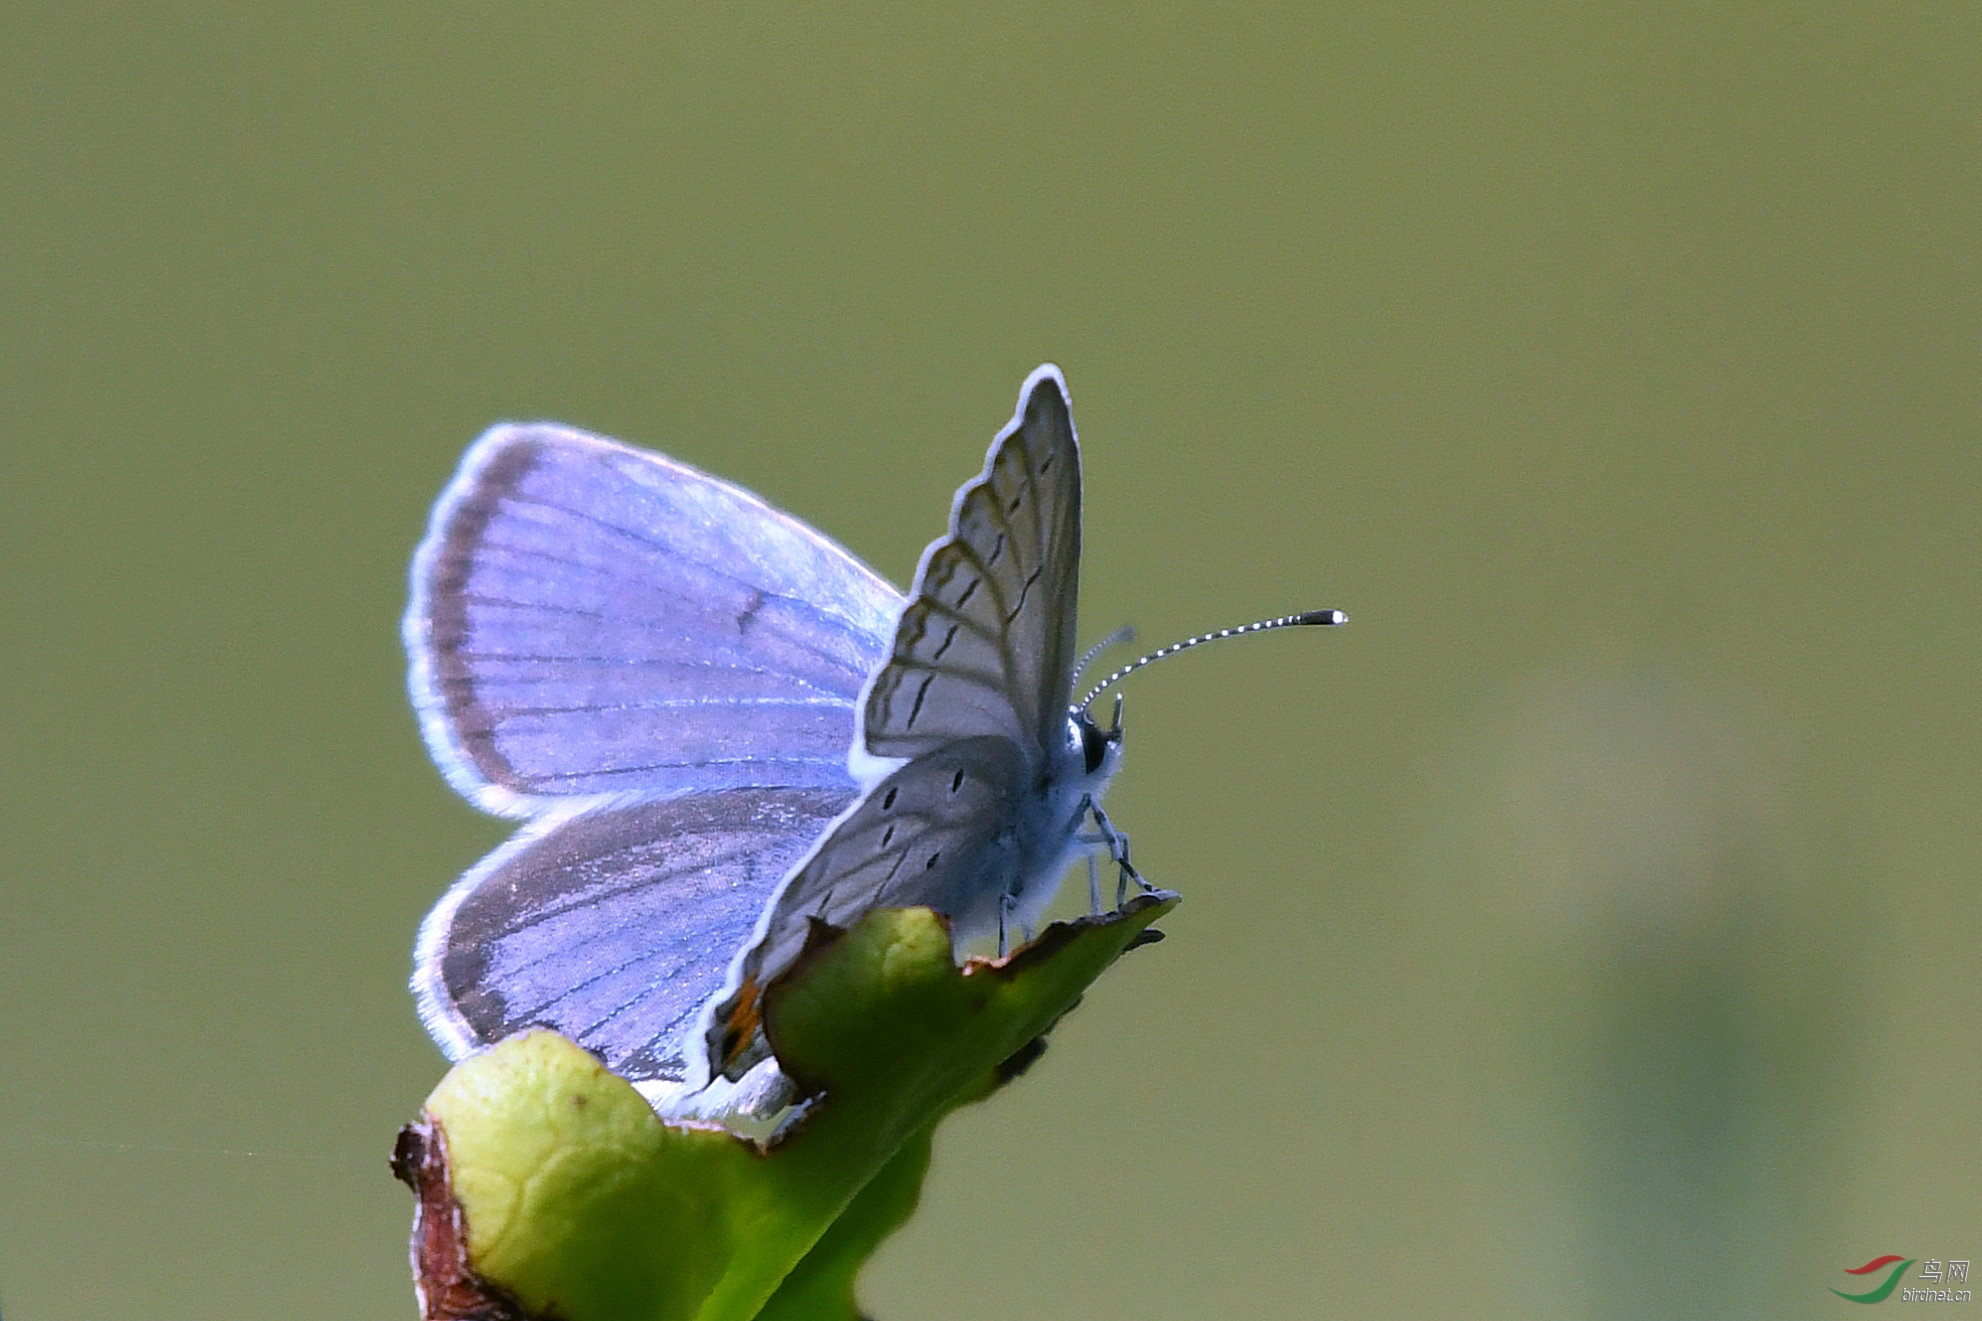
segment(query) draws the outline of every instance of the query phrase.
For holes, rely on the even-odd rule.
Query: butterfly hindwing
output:
[[[1017,797],[1025,789],[1023,761],[1010,739],[979,736],[955,741],[896,770],[860,799],[808,855],[772,904],[735,974],[736,993],[711,1016],[708,1041],[712,1060],[734,1077],[762,1055],[753,1047],[757,993],[800,954],[814,918],[845,928],[874,908],[930,907],[967,931],[995,929],[1000,901],[1017,874],[1021,844],[1013,829]]]
[[[485,810],[529,817],[576,797],[626,793],[667,794],[753,785],[851,786],[845,763],[859,693],[885,654],[902,598],[843,548],[749,493],[662,456],[556,425],[498,425],[476,442],[438,504],[414,563],[405,637],[411,659],[410,686],[432,753],[453,784]]]
[[[848,801],[849,791],[814,789],[735,789],[594,809],[532,825],[461,879],[424,922],[416,951],[414,987],[422,1019],[452,1059],[529,1026],[548,1026],[595,1052],[615,1071],[635,1080],[683,1076],[685,1034],[704,1001],[719,987],[735,949],[749,936],[780,880]]]

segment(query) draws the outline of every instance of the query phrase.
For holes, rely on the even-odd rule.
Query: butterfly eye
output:
[[[1103,765],[1109,744],[1119,741],[1119,732],[1104,731],[1083,712],[1073,717],[1078,730],[1086,773],[1091,775],[1097,773]]]
[[[964,780],[964,772],[959,768],[954,774],[950,790],[951,794],[954,795],[959,791]]]

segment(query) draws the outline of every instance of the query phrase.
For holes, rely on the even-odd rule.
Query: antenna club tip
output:
[[[1344,624],[1349,621],[1347,614],[1341,610],[1327,609],[1303,613],[1298,619],[1299,623],[1305,625],[1318,625],[1331,626]]]

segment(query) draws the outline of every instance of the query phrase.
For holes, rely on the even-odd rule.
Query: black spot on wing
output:
[[[750,600],[743,611],[739,613],[736,622],[739,634],[745,634],[767,601],[766,593],[761,590],[754,590]]]
[[[1045,567],[1043,564],[1033,570],[1024,583],[1018,599],[1006,616],[1006,621],[1008,625],[1013,622],[1024,608],[1029,592],[1040,577]]]
[[[922,710],[930,686],[936,676],[933,671],[924,676],[918,689],[910,712],[904,723],[904,730],[912,730]]]

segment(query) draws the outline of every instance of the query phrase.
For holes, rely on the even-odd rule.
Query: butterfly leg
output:
[[[1133,880],[1142,893],[1153,892],[1153,888],[1131,864],[1129,837],[1116,829],[1101,807],[1090,800],[1086,808],[1092,816],[1098,829],[1098,842],[1106,844],[1111,857],[1118,867],[1118,882],[1116,904],[1118,908],[1126,901],[1128,883]]]
[[[1086,862],[1091,916],[1100,916],[1104,914],[1099,877],[1099,855],[1104,849],[1112,861],[1114,852],[1110,837],[1097,832],[1075,833],[1074,842],[1087,847]],[[1092,798],[1084,796],[1075,816],[1075,828],[1092,812]]]
[[[1100,916],[1106,912],[1102,904],[1099,874],[1099,861],[1104,854],[1110,861],[1115,861],[1114,839],[1096,832],[1078,835],[1075,842],[1088,846],[1087,864],[1091,915]],[[1118,894],[1117,906],[1122,902]]]
[[[998,915],[998,957],[1002,959],[1009,954],[1009,941],[1008,926],[1009,916],[1015,905],[1015,896],[1008,892],[1000,896]]]

